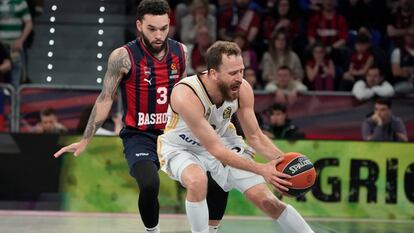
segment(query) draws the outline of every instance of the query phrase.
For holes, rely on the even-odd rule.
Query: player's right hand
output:
[[[87,145],[87,141],[81,140],[81,141],[74,143],[71,144],[62,148],[53,155],[56,159],[64,153],[69,152],[73,152],[75,157],[81,154],[85,149]]]
[[[290,189],[287,187],[292,186],[292,183],[288,181],[291,177],[291,176],[281,172],[277,171],[276,166],[279,163],[283,161],[283,156],[280,156],[280,157],[265,164],[264,165],[262,170],[262,174],[261,174],[267,182],[271,184],[276,188],[280,190],[288,191]]]

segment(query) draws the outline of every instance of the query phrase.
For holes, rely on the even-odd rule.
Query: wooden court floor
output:
[[[103,213],[83,213],[63,212],[41,211],[0,211],[0,233],[144,233],[143,226],[137,215],[120,213],[115,214]],[[414,233],[414,221],[364,220],[330,219],[307,219],[313,230],[317,233]],[[244,217],[226,216],[219,231],[221,233],[267,233],[282,232],[275,221],[264,217]],[[161,215],[160,220],[161,232],[166,233],[188,233],[190,228],[185,215]]]

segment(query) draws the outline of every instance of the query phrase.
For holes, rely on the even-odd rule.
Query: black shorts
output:
[[[144,160],[148,160],[152,161],[156,164],[159,169],[160,165],[157,153],[157,139],[160,134],[162,134],[162,131],[158,130],[140,131],[129,127],[125,127],[120,131],[120,136],[123,142],[124,148],[124,154],[128,164],[130,172],[136,162]]]

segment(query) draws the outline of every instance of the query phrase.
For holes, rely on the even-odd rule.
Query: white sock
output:
[[[283,211],[277,220],[282,229],[285,233],[314,233],[314,232],[301,216],[292,206],[288,205],[287,205],[286,209]]]
[[[192,233],[209,233],[209,228],[208,224],[209,216],[207,203],[205,199],[200,202],[189,202],[187,199],[185,203],[186,209],[187,217],[191,226],[191,229]]]
[[[219,225],[215,226],[211,226],[210,224],[209,229],[209,233],[217,233],[219,228]]]
[[[160,233],[160,228],[158,223],[157,226],[156,226],[152,228],[146,228],[146,232],[149,233]]]

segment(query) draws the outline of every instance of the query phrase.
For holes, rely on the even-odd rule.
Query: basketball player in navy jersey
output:
[[[174,88],[171,94],[166,131],[158,139],[159,143],[158,150],[162,168],[172,179],[180,181],[187,190],[186,201],[186,211],[193,233],[209,233],[208,221],[209,217],[209,212],[206,200],[208,185],[206,172],[210,170],[212,178],[225,190],[238,189],[245,197],[278,223],[285,233],[314,233],[310,227],[293,207],[282,202],[270,191],[265,182],[271,183],[278,189],[287,191],[291,183],[287,180],[291,177],[278,171],[274,167],[283,160],[283,152],[274,145],[260,129],[255,116],[253,107],[254,97],[252,89],[243,77],[244,67],[240,48],[235,43],[217,41],[206,51],[207,72],[189,77],[180,81]],[[234,134],[235,129],[231,122],[231,116],[236,113],[249,145],[245,144],[242,138]],[[271,161],[265,164],[256,163],[252,158],[255,149]]]
[[[164,0],[144,0],[138,5],[136,26],[141,36],[122,47],[115,49],[110,55],[102,90],[96,101],[85,130],[83,137],[80,141],[64,147],[53,155],[57,157],[66,152],[74,152],[74,156],[78,156],[83,152],[90,141],[107,117],[117,93],[118,86],[121,90],[124,108],[123,122],[125,126],[120,133],[124,146],[124,153],[129,166],[131,176],[135,178],[140,190],[138,204],[141,217],[147,232],[159,233],[159,205],[158,201],[159,183],[158,169],[160,165],[156,150],[157,137],[161,134],[167,121],[166,113],[168,106],[169,95],[172,88],[181,78],[186,76],[185,71],[186,62],[185,48],[182,44],[167,37],[169,29],[169,15],[170,9],[168,3]],[[220,207],[219,219],[224,212],[224,207]]]

